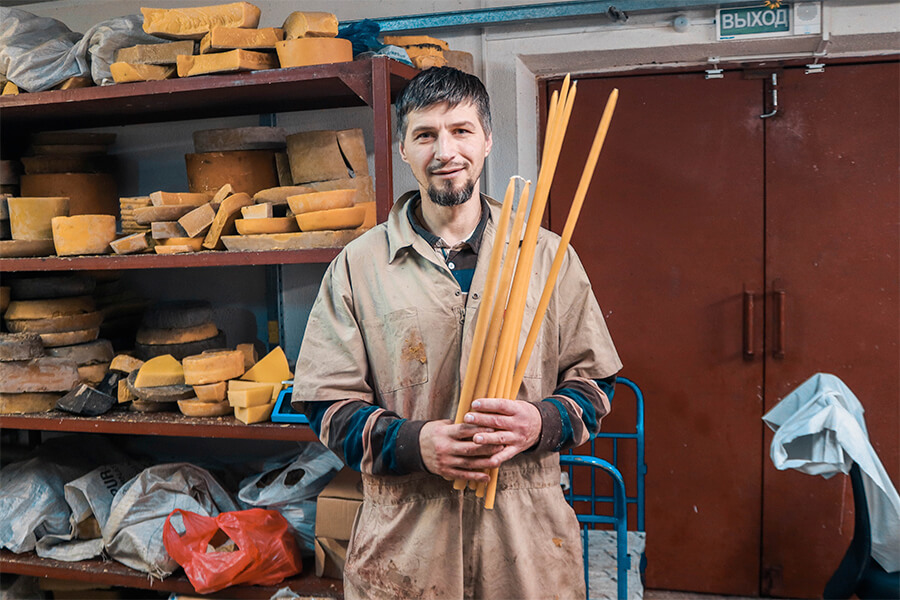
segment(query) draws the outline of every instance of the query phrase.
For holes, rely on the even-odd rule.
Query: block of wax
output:
[[[237,2],[235,3],[200,7],[163,9],[142,7],[143,28],[146,33],[166,38],[181,39],[200,39],[213,28],[217,26],[231,27],[254,28],[258,26],[261,12],[259,8],[247,2]]]
[[[238,193],[230,196],[222,201],[216,214],[216,216],[209,230],[203,243],[203,247],[210,249],[220,249],[224,246],[221,240],[222,235],[231,233],[234,227],[234,222],[239,214],[242,207],[253,204],[252,198],[247,193]]]
[[[288,203],[293,214],[298,215],[312,212],[353,207],[357,191],[354,187],[347,189],[339,189],[327,191],[319,191],[301,194],[288,197]]]
[[[113,79],[116,83],[124,83],[148,81],[157,81],[172,78],[175,74],[175,66],[169,65],[135,64],[124,62],[114,62],[109,66]]]
[[[296,218],[301,231],[307,232],[312,231],[354,229],[364,225],[367,210],[361,206],[352,206],[354,207],[315,211],[297,215]]]
[[[112,215],[102,215],[84,214],[66,217],[64,216],[54,217],[51,221],[52,234],[57,255],[64,256],[100,254],[106,254],[111,250],[110,243],[116,239],[116,218]]]
[[[190,55],[194,53],[194,40],[184,40],[164,43],[138,45],[118,49],[114,58],[118,62],[129,63],[133,65],[143,64],[150,65],[176,65],[177,55]]]
[[[218,26],[213,28],[201,39],[199,47],[200,54],[236,49],[263,50],[274,50],[276,42],[284,40],[284,29],[271,27],[256,29],[224,27]]]
[[[338,20],[334,14],[325,12],[296,11],[289,14],[283,25],[285,39],[292,39],[310,37],[321,37],[332,38],[338,34]]]
[[[193,238],[205,233],[212,224],[215,218],[216,212],[209,202],[199,206],[179,219],[178,223],[183,229],[188,237]]]
[[[284,68],[348,62],[353,60],[352,42],[346,39],[331,37],[306,37],[304,38],[288,39],[276,43],[275,47],[280,65]]]
[[[151,193],[149,196],[152,206],[187,205],[197,207],[210,202],[213,194],[205,192],[173,192],[157,191]]]
[[[225,350],[221,351],[209,352],[183,358],[182,362],[184,370],[185,383],[189,385],[199,385],[220,382],[239,377],[245,372],[244,365],[244,354],[236,350]]]
[[[199,55],[178,55],[177,60],[177,72],[179,77],[187,77],[206,74],[273,69],[279,66],[277,58],[271,54],[241,49],[236,49],[227,52]]]

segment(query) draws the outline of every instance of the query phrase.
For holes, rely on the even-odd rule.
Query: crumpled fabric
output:
[[[72,31],[63,23],[55,19],[37,16],[21,9],[2,7],[0,11],[0,73],[24,91],[33,92],[48,90],[72,77],[90,75],[96,85],[112,82],[109,66],[119,48],[142,44],[164,43],[168,41],[142,32],[143,17],[137,14],[113,18],[94,25],[84,35]]]
[[[770,450],[770,456],[775,467],[780,470],[792,468],[811,475],[821,475],[827,479],[838,473],[849,473],[854,462],[859,465],[863,478],[872,531],[872,557],[888,572],[900,571],[900,496],[871,444],[865,423],[863,407],[851,390],[835,375],[820,373],[810,378],[787,396],[762,418],[775,433]]]

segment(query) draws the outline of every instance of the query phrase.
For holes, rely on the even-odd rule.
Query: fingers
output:
[[[489,444],[478,444],[472,441],[473,435],[483,435],[491,430],[485,428],[468,425],[455,425],[449,421],[433,421],[425,424],[420,433],[420,446],[423,462],[429,472],[451,479],[461,479],[479,482],[488,480],[489,476],[481,471],[492,466],[491,456],[503,448]]]

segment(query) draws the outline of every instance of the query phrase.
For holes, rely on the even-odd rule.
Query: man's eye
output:
[[[427,140],[433,138],[433,134],[429,133],[420,133],[416,135],[415,139],[418,140]]]

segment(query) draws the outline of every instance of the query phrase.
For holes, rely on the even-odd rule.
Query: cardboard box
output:
[[[315,553],[316,563],[316,575],[320,577],[342,578],[342,572],[353,524],[358,510],[362,503],[363,495],[361,477],[359,473],[345,467],[320,493],[317,500]]]

